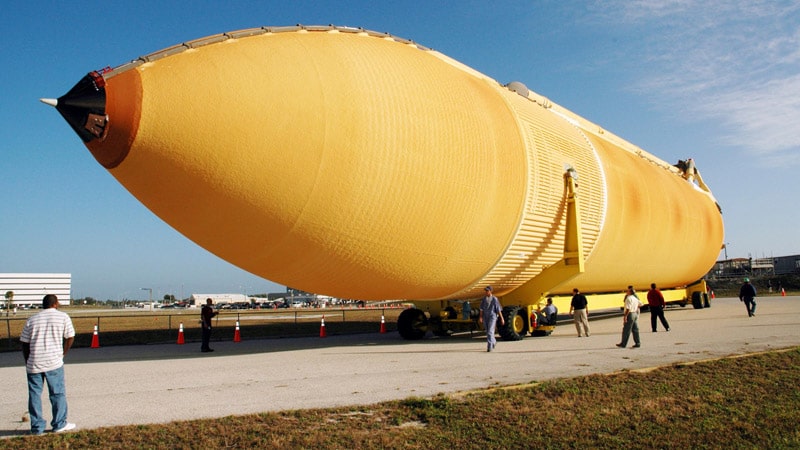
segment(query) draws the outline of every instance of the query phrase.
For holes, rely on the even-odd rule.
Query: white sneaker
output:
[[[60,433],[68,431],[76,428],[76,424],[67,422],[64,426],[58,429],[52,431],[55,433]]]

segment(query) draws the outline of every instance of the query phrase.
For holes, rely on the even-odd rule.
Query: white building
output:
[[[48,294],[55,294],[58,298],[61,305],[69,305],[71,301],[71,274],[67,273],[0,273],[0,301],[5,306],[5,294],[9,291],[13,292],[13,305],[20,307],[24,305],[32,305],[41,306],[43,297]]]
[[[211,298],[214,305],[230,303],[250,303],[251,298],[243,294],[192,294],[189,300],[189,307],[200,307],[206,304],[206,299]]]

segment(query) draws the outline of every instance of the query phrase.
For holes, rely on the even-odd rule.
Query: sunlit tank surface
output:
[[[499,294],[511,292],[563,257],[565,233],[564,172],[571,167],[577,172],[585,272],[552,291],[564,293],[576,286],[587,292],[617,291],[627,285],[683,286],[700,278],[713,266],[723,241],[723,221],[712,193],[684,179],[678,169],[517,84],[505,86],[435,51],[393,36],[350,27],[296,27],[249,29],[188,42],[117,67],[88,75],[56,104],[100,164],[152,212],[200,246],[243,269],[273,281],[310,292],[355,299],[441,299],[478,297],[487,283]]]

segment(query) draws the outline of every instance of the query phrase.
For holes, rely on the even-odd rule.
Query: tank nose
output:
[[[108,120],[105,110],[106,102],[105,81],[101,74],[95,71],[88,74],[79,81],[69,92],[57,99],[40,99],[43,103],[54,106],[84,143],[104,137]]]

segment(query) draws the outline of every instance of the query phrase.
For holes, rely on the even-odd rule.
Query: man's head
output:
[[[651,283],[651,289],[656,289],[656,285],[655,283]]]
[[[746,277],[742,280],[746,283],[749,283],[750,282],[749,278]]]
[[[579,293],[579,289],[578,288],[574,288],[573,291],[574,294],[578,294]]]
[[[553,301],[552,297],[548,297],[547,300],[547,304],[550,305],[551,305]]]
[[[213,304],[213,300],[211,298],[207,298],[206,300],[206,304],[209,305],[209,306]]]
[[[43,297],[42,305],[43,309],[56,308],[59,306],[58,300],[56,295],[52,294],[48,294]]]

